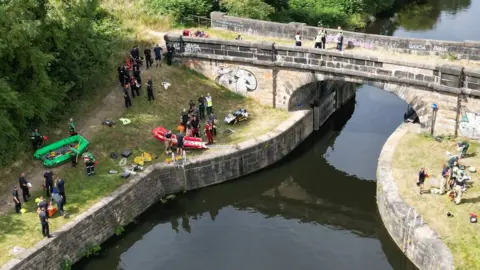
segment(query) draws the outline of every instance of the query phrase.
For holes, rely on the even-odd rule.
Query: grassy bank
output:
[[[87,177],[82,164],[77,168],[71,168],[67,166],[53,170],[56,175],[63,177],[66,181],[66,191],[68,203],[65,207],[65,211],[73,217],[84,211],[100,199],[114,190],[125,181],[118,175],[107,174],[109,170],[122,171],[118,164],[119,160],[109,158],[109,152],[120,152],[125,148],[133,149],[134,153],[129,159],[129,163],[144,150],[159,157],[152,162],[163,162],[166,157],[163,153],[164,145],[153,138],[151,131],[154,127],[162,125],[173,130],[177,126],[182,108],[187,107],[190,99],[196,100],[200,95],[210,93],[213,99],[215,112],[220,121],[228,113],[239,107],[246,107],[252,114],[252,118],[231,128],[236,132],[230,135],[226,135],[222,132],[227,126],[221,122],[218,127],[219,133],[215,141],[220,144],[233,144],[267,132],[289,117],[287,113],[262,106],[250,99],[239,96],[207,79],[183,68],[163,66],[164,67],[144,72],[143,76],[146,81],[146,76],[151,75],[153,80],[156,100],[152,102],[148,102],[144,88],[141,92],[142,96],[133,99],[133,106],[121,115],[131,120],[131,124],[123,125],[119,122],[114,126],[110,128],[101,124],[101,120],[88,128],[98,130],[91,142],[90,151],[99,159],[96,176]],[[22,206],[29,211],[25,214],[10,214],[0,217],[0,264],[5,263],[14,256],[10,252],[14,247],[29,248],[42,239],[40,226],[33,201]],[[53,232],[69,221],[58,215],[51,219],[50,230]],[[172,84],[167,90],[163,89],[160,84],[163,80]],[[201,152],[193,150],[187,153],[187,157]],[[33,198],[41,196],[43,192],[35,192]],[[110,87],[115,89],[116,81],[112,81]],[[120,88],[117,95],[121,95]]]
[[[458,153],[455,145],[456,141],[446,140],[440,143],[428,136],[411,133],[407,133],[402,139],[397,147],[394,157],[393,166],[393,175],[397,182],[402,196],[408,204],[417,209],[431,228],[440,234],[442,240],[452,251],[457,269],[480,269],[480,228],[478,224],[471,224],[469,220],[469,213],[475,213],[480,214],[480,188],[478,174],[468,173],[472,179],[471,188],[464,194],[461,204],[457,205],[449,200],[448,196],[428,193],[421,195],[416,185],[419,169],[423,166],[432,177],[425,182],[425,188],[438,187],[442,166],[447,160],[446,150],[454,154]],[[477,141],[471,141],[468,152],[476,155],[461,160],[461,164],[478,168],[480,164],[480,155],[476,152],[480,149]],[[447,217],[446,212],[452,212],[455,217]]]

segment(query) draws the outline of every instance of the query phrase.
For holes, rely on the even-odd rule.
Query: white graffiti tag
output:
[[[480,138],[480,113],[476,112],[478,113],[469,112],[464,109],[463,110],[463,114],[460,122],[459,127],[460,132],[463,136],[471,138],[478,139]]]
[[[215,71],[218,75],[216,78],[217,83],[239,94],[246,96],[248,92],[254,92],[257,88],[257,80],[253,73],[249,71],[242,69],[235,69],[221,66]]]

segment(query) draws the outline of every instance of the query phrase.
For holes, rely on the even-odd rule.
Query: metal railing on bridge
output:
[[[207,17],[203,16],[189,15],[183,18],[181,23],[189,27],[195,27],[210,28],[211,23],[211,19]]]

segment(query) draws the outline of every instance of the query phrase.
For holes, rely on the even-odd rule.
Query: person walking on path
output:
[[[69,135],[72,136],[77,135],[77,132],[75,130],[75,125],[73,121],[73,118],[70,118],[69,123]]]
[[[15,204],[15,209],[16,213],[20,213],[21,207],[21,202],[20,202],[18,190],[16,185],[14,185],[13,188],[12,194],[13,198],[14,206]]]
[[[161,68],[161,58],[162,50],[163,50],[157,43],[156,46],[154,49],[155,59],[156,63],[156,67],[160,66]]]
[[[67,199],[65,193],[65,181],[61,178],[57,178],[57,182],[56,187],[57,185],[57,190],[58,194],[62,196],[63,198],[63,205],[65,205],[67,201]]]
[[[153,66],[153,61],[151,53],[152,53],[150,47],[149,49],[148,47],[144,49],[144,52],[146,64],[146,69],[149,69],[149,67]]]
[[[207,96],[205,98],[206,104],[207,102],[206,106],[207,105],[206,109],[207,111],[207,115],[211,115],[209,114],[213,113],[213,101],[211,95],[210,97],[210,93],[207,93]]]
[[[53,175],[54,175],[52,171],[48,169],[47,169],[45,173],[44,172],[44,176],[45,182],[44,180],[44,185],[46,192],[46,197],[50,197],[53,191],[53,184],[54,186],[53,179]]]
[[[127,109],[132,106],[132,104],[128,91],[128,87],[129,89],[128,85],[126,85],[123,91],[124,101],[125,101],[125,105]]]
[[[22,195],[23,195],[24,202],[27,202],[31,197],[31,196],[29,192],[30,186],[29,188],[29,183],[26,179],[25,177],[25,173],[22,172],[19,179],[19,185],[22,191]]]
[[[149,75],[147,83],[147,91],[148,101],[155,100],[153,92],[153,83],[151,78]]]
[[[39,217],[41,225],[42,233],[44,237],[51,238],[50,232],[49,231],[49,227],[47,209],[42,207],[39,213]]]
[[[321,45],[322,47],[320,48],[325,49],[326,49],[326,42],[327,32],[322,26],[321,33],[321,40],[322,44]]]

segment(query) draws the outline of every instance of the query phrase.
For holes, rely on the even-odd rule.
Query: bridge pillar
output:
[[[319,130],[320,128],[336,110],[336,95],[335,91],[333,92],[332,92],[320,99],[316,99],[313,104],[314,122],[314,130]]]

